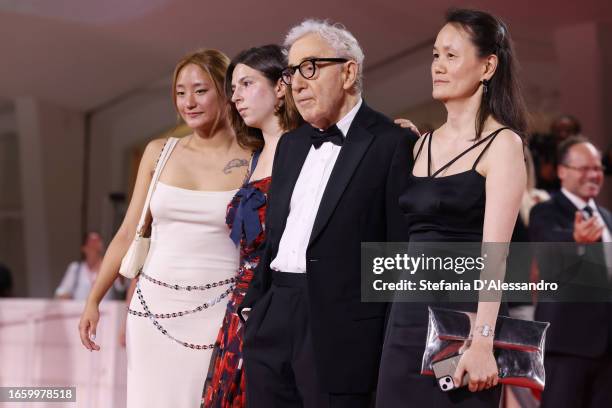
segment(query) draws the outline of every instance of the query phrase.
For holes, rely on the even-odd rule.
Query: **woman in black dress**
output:
[[[445,104],[448,120],[439,128],[423,136],[415,147],[415,163],[411,180],[399,203],[409,225],[411,242],[510,242],[526,181],[522,137],[526,129],[525,109],[518,85],[512,44],[507,27],[501,20],[487,13],[471,10],[451,10],[446,17],[446,23],[439,32],[434,46],[432,66],[433,98]],[[498,385],[497,366],[493,354],[492,334],[500,307],[500,301],[482,301],[469,304],[448,304],[444,306],[478,312],[472,330],[473,339],[470,347],[463,353],[454,377],[457,384],[466,372],[470,379],[469,386],[448,392],[440,391],[433,377],[422,376],[420,372],[427,332],[427,304],[396,301],[391,309],[380,369],[377,408],[434,406],[498,407],[501,389]]]

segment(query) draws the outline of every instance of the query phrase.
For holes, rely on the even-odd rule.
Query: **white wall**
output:
[[[128,184],[129,172],[129,154],[132,149],[172,128],[176,123],[176,117],[172,103],[169,82],[163,81],[162,83],[133,94],[109,108],[94,114],[92,119],[89,196],[88,224],[89,228],[101,231],[106,238],[110,238],[112,221],[112,207],[108,195],[112,192],[124,192],[126,196],[130,193]]]
[[[33,98],[23,97],[16,100],[16,119],[19,137],[19,153],[25,251],[26,271],[29,296],[51,296],[69,262],[79,257],[81,221],[80,216],[81,204],[84,127],[83,114],[59,107]]]

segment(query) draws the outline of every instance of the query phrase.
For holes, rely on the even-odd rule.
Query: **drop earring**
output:
[[[486,95],[488,94],[489,82],[489,80],[483,79],[481,82],[483,86],[483,94]]]

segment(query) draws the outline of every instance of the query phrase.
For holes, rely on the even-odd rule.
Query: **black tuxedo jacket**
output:
[[[407,230],[397,202],[413,166],[412,151],[417,138],[413,133],[394,124],[385,116],[373,110],[363,103],[351,124],[323,195],[316,217],[306,255],[308,291],[313,345],[316,357],[315,364],[323,389],[333,393],[346,393],[369,392],[375,388],[382,345],[387,303],[361,303],[360,244],[367,241],[407,241]],[[284,135],[279,142],[274,161],[266,219],[266,240],[263,255],[241,308],[252,307],[257,308],[257,302],[271,286],[270,263],[276,256],[289,212],[289,207],[294,187],[311,146],[311,126],[305,125]]]
[[[577,303],[540,301],[536,307],[535,320],[551,322],[546,339],[546,351],[590,358],[604,354],[612,344],[612,310],[608,302]],[[601,258],[597,263],[585,262],[577,247],[570,246],[558,251],[544,249],[538,256],[538,262],[541,278],[545,280],[560,281],[560,291],[564,290],[562,284],[588,275],[589,282],[596,283],[602,293],[606,292],[605,287],[609,284],[601,247],[590,248],[586,249],[596,251],[595,256]],[[531,212],[529,229],[531,242],[574,242],[573,235],[575,213],[578,209],[573,204],[563,193],[557,192],[547,201],[534,206]],[[608,210],[598,206],[598,210],[608,227],[612,231],[612,216]],[[597,288],[587,288],[595,298]]]

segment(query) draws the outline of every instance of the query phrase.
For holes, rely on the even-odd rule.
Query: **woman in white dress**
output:
[[[205,50],[185,56],[177,65],[173,80],[174,102],[177,112],[194,133],[178,141],[164,167],[151,200],[152,228],[150,249],[134,295],[130,303],[127,324],[128,382],[127,407],[199,407],[202,388],[211,353],[225,310],[225,301],[219,301],[221,296],[231,290],[231,281],[238,266],[239,254],[228,235],[225,220],[226,206],[246,177],[251,151],[239,145],[227,119],[227,104],[223,89],[224,77],[230,59],[218,51]],[[124,221],[109,247],[102,264],[99,276],[88,298],[79,326],[81,341],[88,350],[100,350],[94,339],[99,318],[98,304],[117,276],[120,263],[134,236],[157,159],[166,141],[161,139],[150,142],[142,158],[133,195]]]

